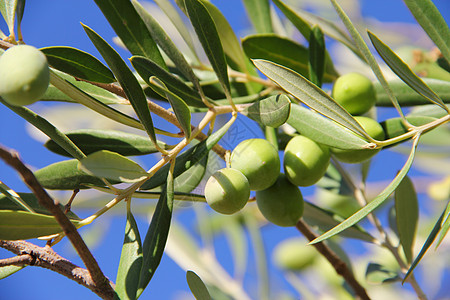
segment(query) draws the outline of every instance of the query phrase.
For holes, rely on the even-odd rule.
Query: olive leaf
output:
[[[278,95],[269,97],[256,102],[249,106],[240,112],[250,118],[265,126],[278,127],[285,123],[289,117],[291,104],[289,98],[285,95]]]
[[[186,279],[190,289],[192,293],[197,300],[208,300],[212,299],[210,295],[206,286],[201,279],[195,272],[188,270],[186,274]]]
[[[244,0],[243,2],[245,6],[246,10],[251,22],[258,33],[272,33],[273,29],[270,11],[270,5],[269,0]]]

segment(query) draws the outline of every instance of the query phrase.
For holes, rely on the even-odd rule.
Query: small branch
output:
[[[104,299],[112,299],[113,295],[108,294],[94,282],[88,270],[82,268],[75,265],[66,259],[60,256],[49,247],[40,247],[25,241],[10,241],[0,240],[0,247],[10,251],[18,255],[19,256],[0,260],[0,266],[14,265],[19,266],[26,266],[26,265],[42,267],[53,271],[65,276],[90,289],[99,296]]]
[[[344,279],[354,291],[358,298],[363,299],[370,299],[364,287],[359,284],[359,283],[353,275],[352,271],[348,267],[345,262],[340,259],[329,247],[322,242],[313,244],[317,251],[321,253],[330,263],[334,268],[337,273],[344,278]],[[314,240],[318,236],[315,234],[311,230],[305,222],[301,220],[299,220],[296,225],[297,229],[310,241]]]
[[[23,180],[28,186],[38,199],[39,203],[50,211],[63,230],[65,234],[69,239],[91,275],[93,281],[98,288],[103,291],[103,296],[106,298],[113,298],[115,293],[108,280],[102,272],[95,259],[79,234],[77,230],[57,204],[48,194],[39,183],[34,175],[22,162],[19,158],[17,153],[8,151],[1,147],[0,148],[0,158],[4,160],[9,165],[15,169],[21,176]]]

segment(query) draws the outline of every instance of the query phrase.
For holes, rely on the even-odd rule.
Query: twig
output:
[[[370,299],[364,287],[360,285],[353,275],[352,271],[348,267],[345,262],[340,259],[329,247],[322,242],[313,244],[313,245],[330,263],[334,268],[337,273],[344,278],[344,279],[354,291],[357,296],[361,299]],[[296,225],[297,229],[310,241],[314,240],[318,236],[315,234],[311,230],[305,222],[301,220],[299,220]]]
[[[112,299],[115,293],[108,280],[102,272],[95,259],[79,234],[77,230],[57,204],[48,194],[39,183],[34,175],[22,162],[19,158],[17,153],[8,151],[0,146],[0,158],[4,160],[9,165],[15,169],[22,176],[23,180],[28,186],[38,199],[39,203],[50,211],[63,230],[65,234],[69,239],[91,275],[94,283],[100,291],[102,290],[103,297],[106,298]]]
[[[71,262],[57,254],[49,247],[40,247],[25,241],[10,241],[0,240],[0,247],[19,255],[15,257],[0,260],[0,266],[12,265],[21,266],[37,266],[51,270],[65,276],[90,289],[99,296],[104,299],[112,299],[113,296],[105,293],[105,290],[101,289],[93,280],[88,270],[82,268],[75,265]]]

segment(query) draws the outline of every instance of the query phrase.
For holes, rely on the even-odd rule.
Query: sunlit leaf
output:
[[[407,175],[405,176],[395,191],[395,204],[397,228],[401,244],[408,262],[411,263],[413,256],[413,250],[415,235],[417,230],[417,226],[419,215],[418,199],[412,182]]]
[[[227,66],[225,56],[218,32],[215,24],[204,4],[199,0],[185,0],[186,8],[190,19],[204,50],[215,72],[224,91],[228,99],[230,96],[230,85],[228,77]]]
[[[207,166],[208,160],[209,155],[207,154],[191,167],[186,171],[174,179],[174,189],[176,193],[189,193],[195,189],[199,185],[205,174]],[[177,200],[177,196],[175,194],[175,200]]]
[[[159,152],[149,138],[141,135],[133,134],[121,131],[109,130],[87,129],[81,129],[68,132],[65,133],[68,138],[87,155],[100,150],[107,150],[115,152],[125,156],[144,155]],[[71,156],[69,154],[52,140],[48,140],[44,145],[46,148],[55,153],[66,156]],[[167,150],[170,146],[158,140],[159,147]]]
[[[401,135],[409,131],[399,117],[394,117],[396,118],[392,118],[382,121],[380,124],[383,128],[387,139],[393,138]],[[407,119],[409,123],[415,126],[421,126],[436,120],[436,118],[425,116],[408,116]]]
[[[379,54],[392,70],[407,84],[418,93],[428,99],[432,102],[442,107],[446,110],[448,109],[438,95],[433,91],[411,70],[407,64],[402,61],[400,57],[399,57],[385,44],[375,35],[369,31],[368,33],[373,45],[374,45]]]
[[[351,216],[332,229],[326,232],[317,238],[312,241],[311,244],[317,243],[327,239],[339,233],[353,225],[357,223],[371,212],[378,207],[388,198],[401,182],[408,172],[411,166],[415,156],[416,147],[418,146],[419,136],[416,136],[414,140],[410,154],[407,160],[402,168],[390,184],[377,196],[370,202]]]
[[[23,211],[4,210],[0,210],[0,239],[5,240],[18,240],[35,238],[58,233],[63,231],[59,224],[53,216]],[[79,220],[71,220],[75,226],[78,224]]]
[[[401,106],[415,106],[429,104],[429,100],[420,95],[401,80],[397,79],[387,81],[390,87]],[[439,96],[444,103],[450,103],[450,82],[442,80],[427,78],[421,78],[425,83],[429,87]],[[392,102],[390,101],[388,96],[386,92],[379,82],[374,82],[377,99],[376,106],[392,106]]]
[[[8,265],[10,266],[6,266],[0,267],[0,280],[1,280],[8,277],[9,276],[23,269],[26,266],[22,266]]]
[[[83,25],[86,33],[111,69],[113,73],[122,87],[130,102],[153,143],[157,144],[154,128],[150,112],[145,95],[138,81],[126,64],[115,50],[103,39],[95,32],[87,26]],[[132,6],[132,4],[127,0],[124,1],[127,2]]]
[[[4,195],[0,195],[0,197],[4,196],[21,208],[26,211],[33,213],[35,213],[35,211],[21,198],[19,194],[17,194],[17,193],[2,182],[0,180],[0,193]]]
[[[96,58],[90,54],[72,47],[56,46],[52,47],[48,47],[39,49],[46,55],[48,61],[51,66],[61,71],[79,78],[94,82],[107,83],[115,82],[114,76],[110,70]]]
[[[15,21],[16,13],[16,9],[18,1],[19,0],[1,0],[0,3],[0,11],[7,25],[10,32],[10,35],[14,33]]]
[[[447,61],[450,61],[450,30],[448,25],[445,20],[431,0],[403,0],[417,21],[440,50]]]
[[[449,230],[450,228],[450,201],[447,205],[446,210],[445,209],[442,225],[442,227],[439,238],[437,242],[436,248],[439,247]],[[449,190],[448,193],[450,196],[450,188],[446,189]],[[450,197],[446,197],[446,198],[450,198]]]
[[[191,116],[190,111],[187,105],[184,100],[179,97],[174,93],[167,89],[165,85],[161,80],[156,77],[152,76],[149,81],[153,89],[157,92],[163,95],[167,98],[170,103],[176,117],[186,137],[189,138],[191,134]]]
[[[278,127],[285,123],[289,117],[291,104],[289,98],[285,95],[279,94],[281,95],[272,96],[262,100],[256,102],[250,106],[246,107],[241,113],[263,125],[273,127]]]
[[[189,270],[186,274],[186,279],[190,289],[192,293],[197,300],[208,300],[212,299],[210,295],[206,286],[198,275],[194,272]]]
[[[268,77],[279,85],[286,91],[311,108],[345,127],[359,135],[368,137],[368,134],[364,131],[359,123],[341,106],[337,103],[327,94],[321,89],[296,72],[273,62],[258,59],[253,61],[257,68]]]
[[[127,182],[135,182],[148,177],[148,173],[140,166],[135,162],[117,153],[106,150],[102,150],[93,153],[82,159],[79,164],[79,168],[87,173],[94,175],[101,178],[107,178],[118,181]]]
[[[174,180],[172,169],[166,178],[167,182],[163,190],[159,199],[146,235],[143,244],[143,258],[144,258],[142,266],[137,295],[140,295],[148,284],[153,276],[161,260],[165,247],[169,232],[172,216],[174,193],[173,178]]]
[[[273,31],[270,10],[270,5],[269,0],[244,0],[243,2],[245,6],[248,15],[257,33],[272,33]]]
[[[311,110],[296,104],[292,104],[289,118],[288,118],[287,123],[297,130],[298,132],[319,143],[332,147],[343,149],[362,149],[367,143],[367,142],[355,134],[336,123]]]
[[[48,189],[69,190],[88,188],[83,184],[90,184],[98,186],[105,186],[104,182],[99,178],[78,169],[78,161],[74,159],[55,163],[47,166],[36,171],[34,174],[42,186]]]
[[[142,55],[158,63],[161,67],[166,68],[166,65],[160,53],[158,48],[146,26],[132,4],[129,0],[95,0],[96,4],[101,10],[103,14],[126,47],[134,55]]]
[[[138,227],[130,208],[130,204],[127,203],[127,220],[125,230],[125,235],[118,269],[117,273],[115,290],[120,299],[128,299],[133,300],[137,299],[136,297],[141,270],[143,257],[141,240]],[[131,202],[131,199],[126,200]]]

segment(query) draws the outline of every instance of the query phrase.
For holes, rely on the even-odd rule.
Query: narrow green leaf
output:
[[[58,46],[48,47],[39,49],[46,55],[48,61],[51,66],[61,71],[79,78],[90,81],[104,83],[111,83],[116,81],[111,71],[102,63],[92,55],[78,49],[70,47]]]
[[[163,29],[155,19],[151,15],[137,0],[133,0],[132,2],[135,8],[143,20],[155,41],[167,55],[184,76],[193,83],[197,90],[200,91],[201,87],[198,79],[195,75],[191,67],[177,47],[172,41]],[[153,75],[157,76],[156,74]]]
[[[34,174],[42,186],[48,189],[66,190],[70,190],[88,188],[83,184],[90,184],[98,186],[105,186],[104,182],[99,178],[86,173],[78,169],[78,161],[74,159],[55,163],[47,166],[36,171]],[[117,181],[113,182],[111,183],[117,183]]]
[[[311,226],[316,226],[322,231],[326,231],[338,225],[343,219],[343,217],[333,212],[326,210],[315,205],[305,200],[303,219]],[[373,237],[366,231],[361,227],[355,224],[341,232],[341,235],[345,237],[357,239],[371,243],[375,242],[375,238]]]
[[[405,176],[395,191],[395,202],[396,220],[400,241],[408,263],[412,263],[414,242],[419,215],[418,201],[414,186],[408,176]]]
[[[153,276],[161,260],[165,247],[170,227],[172,217],[174,194],[174,179],[172,170],[170,170],[166,179],[167,181],[159,199],[144,241],[143,248],[143,256],[144,260],[142,266],[137,295],[140,296],[140,295],[148,284]]]
[[[175,164],[174,171],[174,178],[178,177],[181,174],[193,166],[205,156],[218,142],[224,135],[233,123],[231,119],[230,121],[223,126],[215,132],[205,140],[190,148],[183,153],[177,157]],[[148,180],[141,186],[141,190],[147,190],[152,189],[161,185],[165,183],[170,166],[166,165],[160,169]]]
[[[450,228],[450,201],[447,205],[446,210],[445,210],[442,224],[441,229],[442,227],[441,232],[436,246],[436,250],[438,248],[445,237]],[[449,193],[450,195],[450,190]]]
[[[248,15],[257,33],[272,33],[273,31],[270,10],[270,5],[269,0],[244,0],[243,2],[245,6]]]
[[[313,26],[311,32],[309,39],[309,46],[308,50],[309,58],[309,62],[308,66],[309,72],[309,78],[311,82],[315,84],[319,87],[321,87],[325,69],[325,42],[322,30],[317,26]]]
[[[63,231],[58,223],[53,216],[23,211],[0,210],[0,239],[5,240],[18,240],[35,238],[58,233]],[[79,220],[71,220],[75,227],[79,222]]]
[[[17,266],[12,265],[8,266],[0,267],[0,280],[1,280],[23,269],[26,266]]]
[[[323,115],[333,120],[359,135],[369,138],[368,134],[363,129],[359,123],[341,106],[337,103],[326,93],[314,84],[309,81],[304,77],[296,72],[273,62],[258,59],[253,61],[257,68],[286,91],[311,108]]]
[[[146,98],[141,86],[132,72],[120,56],[109,44],[90,28],[83,24],[83,26],[88,36],[107,63],[127,96],[142,124],[146,130],[150,138],[155,145],[157,144],[154,127]],[[129,3],[132,6],[128,0],[123,0]]]
[[[137,299],[137,292],[140,274],[142,266],[143,257],[141,240],[137,224],[131,211],[130,204],[131,199],[127,199],[127,220],[125,230],[125,235],[118,269],[116,279],[115,291],[120,299],[128,299],[133,300]]]
[[[74,158],[79,159],[85,157],[84,153],[65,135],[44,118],[36,114],[28,108],[20,106],[13,106],[7,103],[2,99],[0,97],[0,102],[2,103],[17,114],[23,118],[50,138]]]
[[[206,155],[186,171],[174,179],[175,200],[179,199],[181,198],[176,196],[178,195],[182,196],[182,193],[189,193],[198,187],[202,180],[206,172],[209,155]],[[186,200],[189,198],[187,195]]]
[[[377,284],[388,283],[397,281],[401,280],[401,279],[397,272],[389,269],[384,266],[381,265],[376,263],[369,263],[367,267],[365,275],[366,279],[367,282],[371,284]]]
[[[446,60],[450,62],[450,30],[448,25],[445,20],[431,0],[403,0],[417,21],[431,39],[441,51]]]
[[[210,300],[212,299],[210,295],[206,286],[201,279],[195,272],[188,270],[186,274],[186,279],[190,289],[196,300]]]
[[[386,93],[393,105],[403,118],[403,113],[397,100],[386,80],[383,75],[379,66],[375,58],[371,52],[361,36],[347,15],[335,0],[330,0],[336,11],[354,40],[356,45],[363,57],[363,61],[367,63],[370,67],[380,83],[386,92]]]
[[[1,193],[7,198],[19,206],[24,210],[33,213],[35,213],[35,211],[21,198],[19,194],[17,194],[14,190],[10,189],[7,185],[0,181],[0,193]]]
[[[223,48],[215,23],[203,3],[198,0],[185,0],[186,8],[191,22],[206,54],[211,64],[228,99],[231,97],[230,90],[230,86],[227,69],[227,65]]]
[[[141,77],[146,83],[150,85],[150,80],[149,82],[151,76],[156,76],[166,84],[170,90],[176,94],[185,101],[188,105],[196,107],[205,107],[199,94],[194,90],[177,77],[161,68],[155,63],[148,59],[144,57],[136,56],[131,57],[131,63]]]
[[[280,10],[305,38],[309,39],[311,32],[311,25],[305,20],[296,13],[292,8],[282,1],[278,0],[272,0],[272,1]]]
[[[53,69],[52,71],[56,74],[61,78],[70,83],[77,88],[83,91],[92,97],[106,105],[124,103],[125,99],[122,98],[104,89],[90,83],[82,81],[76,80],[74,77],[62,72]],[[67,95],[52,84],[50,84],[45,93],[41,98],[40,101],[56,101],[73,102],[77,102],[76,100]]]
[[[240,111],[241,113],[263,125],[273,127],[275,128],[280,126],[286,122],[289,117],[291,104],[289,98],[285,95],[280,94],[258,101],[247,107],[242,111]]]
[[[82,129],[68,132],[65,133],[68,138],[87,155],[100,150],[109,150],[125,156],[132,156],[149,154],[158,152],[158,151],[152,142],[147,137],[122,131],[89,129]],[[71,156],[68,152],[61,148],[57,143],[52,140],[48,140],[44,145],[46,148],[55,153],[66,156]],[[166,150],[170,148],[168,145],[158,140],[159,147]]]
[[[416,149],[419,140],[419,136],[416,136],[413,142],[412,148],[409,156],[407,160],[402,168],[393,180],[381,193],[365,206],[359,210],[354,214],[342,222],[337,226],[330,230],[326,232],[317,238],[310,242],[310,244],[314,244],[320,242],[329,238],[339,233],[353,225],[357,223],[375,209],[379,206],[388,198],[401,182],[408,172],[411,166],[414,159]]]
[[[18,28],[18,31],[21,32],[21,24],[24,12],[25,6],[25,4],[26,0],[19,0],[17,1],[16,10],[16,16]]]
[[[186,137],[189,138],[191,134],[191,116],[189,108],[185,102],[179,97],[174,93],[167,89],[164,83],[156,77],[152,76],[149,80],[152,88],[158,93],[163,95],[167,98],[182,129]]]
[[[113,108],[94,98],[75,85],[57,75],[56,73],[50,72],[50,80],[51,84],[61,91],[66,95],[77,102],[85,106],[102,115],[122,124],[135,128],[139,129],[144,130],[143,125],[137,120]]]
[[[440,106],[444,109],[448,111],[448,109],[438,95],[434,92],[410,69],[408,65],[374,34],[368,31],[369,36],[376,50],[391,69],[395,73],[407,84],[418,93],[432,102]]]
[[[130,52],[134,55],[142,55],[154,61],[162,67],[167,68],[159,50],[145,24],[129,0],[94,0],[118,36]]]
[[[395,96],[399,103],[402,107],[407,106],[413,106],[424,105],[429,104],[429,100],[425,98],[419,94],[401,80],[397,79],[389,80],[388,83],[392,90]],[[425,84],[433,90],[444,103],[450,103],[450,82],[442,80],[427,78],[422,78]],[[382,86],[379,82],[374,82],[375,89],[377,98],[376,105],[379,106],[392,106],[392,103],[389,98],[386,92]]]
[[[367,143],[366,141],[338,124],[311,110],[300,105],[292,104],[289,118],[286,122],[300,133],[317,142],[328,146],[343,149],[362,149]]]
[[[402,283],[404,283],[412,272],[413,272],[415,268],[423,257],[434,241],[440,231],[442,227],[442,222],[443,222],[446,211],[447,210],[444,210],[435,224],[435,225],[428,236],[422,247],[420,252],[416,257],[405,275]]]
[[[148,173],[140,166],[135,162],[117,153],[106,150],[102,150],[91,154],[81,160],[80,159],[79,168],[89,174],[91,174],[101,178],[107,178],[124,182],[136,182],[148,177]]]
[[[195,45],[189,30],[180,15],[177,9],[172,4],[169,0],[153,0],[157,4],[170,20],[180,34],[182,38],[188,46],[197,61],[199,61],[196,52]],[[180,4],[180,9],[182,9],[184,13],[186,13],[184,5],[184,1],[182,7]]]
[[[203,4],[204,4],[215,23],[223,48],[228,60],[232,60],[238,68],[239,71],[246,72],[247,68],[246,58],[242,49],[239,41],[227,19],[225,17],[215,5],[208,1],[201,0]]]
[[[7,25],[10,32],[10,35],[14,33],[15,21],[16,9],[18,0],[1,0],[0,3],[0,11]]]
[[[36,213],[51,216],[53,216],[53,214],[40,204],[36,196],[32,193],[18,193],[23,202],[34,211],[30,213]],[[0,210],[24,211],[28,211],[23,208],[24,207],[19,205],[14,201],[5,195],[0,195]],[[77,220],[82,220],[78,216],[71,211],[66,214],[70,219]],[[60,203],[58,205],[63,212],[66,208]]]

